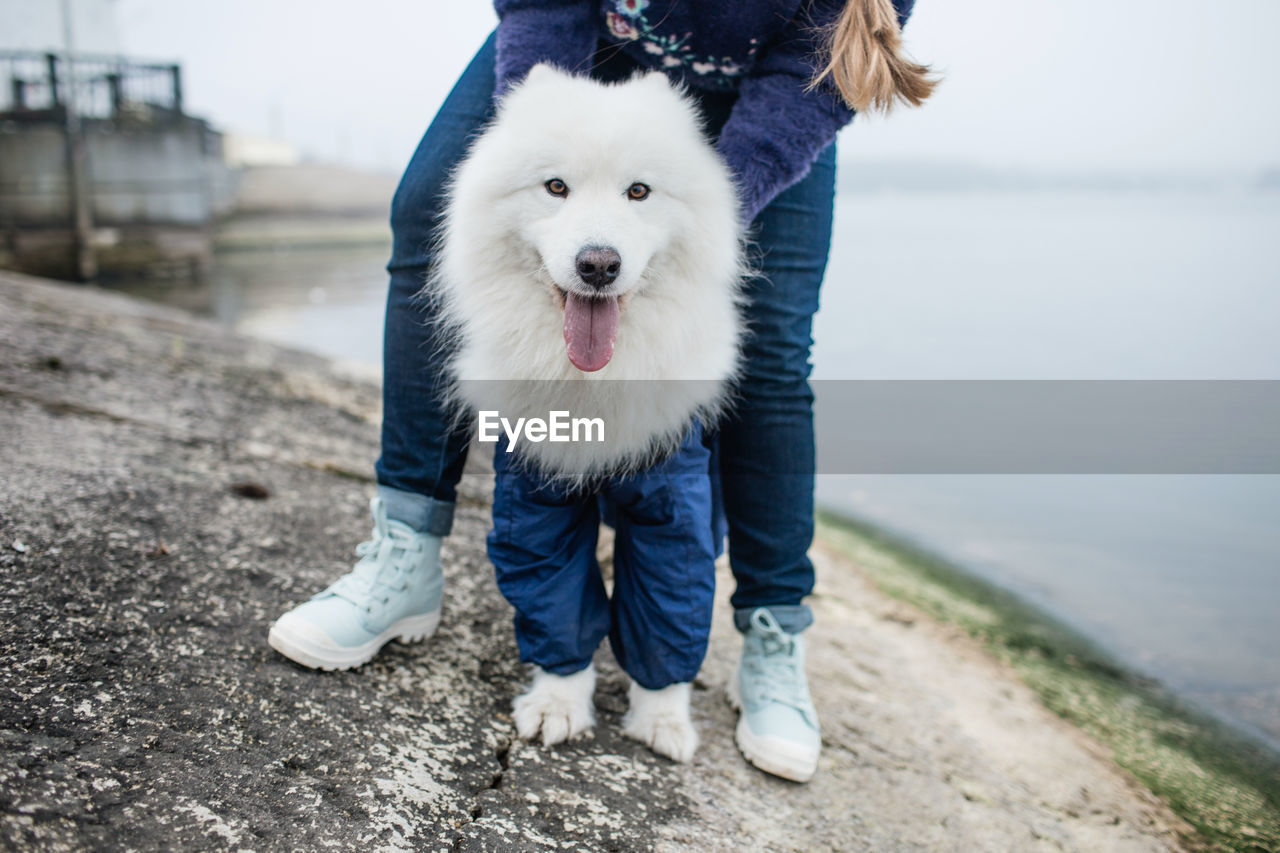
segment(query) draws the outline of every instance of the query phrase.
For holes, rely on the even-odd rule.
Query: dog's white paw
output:
[[[657,690],[648,690],[632,681],[629,691],[630,707],[623,721],[623,733],[643,742],[656,752],[680,762],[688,762],[698,747],[698,738],[690,716],[690,683],[679,683]]]
[[[543,746],[550,746],[573,738],[591,729],[595,723],[593,700],[596,676],[594,666],[590,665],[585,669],[568,676],[561,676],[546,672],[535,666],[533,681],[528,691],[514,700],[514,719],[519,737],[527,741],[537,740],[540,734]]]

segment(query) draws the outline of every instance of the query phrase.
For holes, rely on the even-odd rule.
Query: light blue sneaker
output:
[[[360,559],[352,570],[313,598],[282,615],[272,626],[267,637],[269,645],[285,656],[305,666],[327,670],[354,668],[368,662],[391,638],[410,643],[433,635],[440,622],[443,582],[439,556],[442,537],[417,531],[403,523],[388,519],[383,499],[375,497],[370,503],[374,524],[372,540],[356,547]]]
[[[821,743],[819,723],[807,686],[803,636],[785,632],[767,608],[757,608],[751,615],[737,677],[729,682],[729,700],[741,712],[735,738],[740,750],[751,763],[765,772],[797,782],[807,782],[816,772]]]

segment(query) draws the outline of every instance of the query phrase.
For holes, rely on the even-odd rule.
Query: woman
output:
[[[933,90],[927,69],[903,57],[899,32],[915,0],[753,0],[728,5],[674,0],[496,0],[500,24],[459,80],[422,140],[397,190],[392,209],[393,247],[384,352],[384,417],[373,542],[363,544],[355,570],[275,623],[269,638],[272,646],[308,667],[345,668],[365,663],[391,638],[419,639],[435,630],[441,607],[440,541],[448,532],[468,441],[433,401],[439,399],[441,355],[417,295],[431,264],[445,180],[472,137],[491,118],[494,100],[541,61],[604,79],[622,79],[641,69],[657,69],[686,84],[703,108],[708,131],[737,180],[743,220],[749,223],[761,269],[746,285],[749,336],[736,408],[719,432],[720,473],[736,591],[731,599],[745,644],[733,695],[741,697],[738,743],[752,763],[770,772],[804,782],[815,772],[820,745],[818,722],[807,688],[801,633],[813,620],[803,599],[813,590],[813,568],[806,555],[813,533],[814,443],[808,372],[812,320],[829,250],[834,192],[836,134],[858,110],[887,109],[899,100],[918,106]]]

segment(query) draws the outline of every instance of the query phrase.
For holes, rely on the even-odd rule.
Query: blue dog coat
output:
[[[712,451],[696,421],[673,454],[645,471],[606,480],[593,489],[569,490],[526,469],[500,439],[495,456],[494,525],[487,542],[500,590],[515,609],[515,632],[521,659],[558,675],[569,675],[586,667],[606,634],[616,659],[632,679],[649,690],[694,680],[705,655],[712,616],[717,535],[713,532]],[[607,595],[595,554],[602,506],[616,530],[613,597]]]

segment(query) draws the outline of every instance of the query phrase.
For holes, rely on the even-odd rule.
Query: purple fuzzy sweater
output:
[[[737,177],[744,221],[751,221],[778,193],[805,177],[817,156],[854,116],[837,93],[827,85],[806,92],[824,50],[823,28],[835,21],[845,5],[843,0],[743,0],[727,3],[680,0],[494,0],[500,21],[497,33],[497,92],[502,92],[542,61],[573,71],[587,72],[599,43],[615,45],[643,65],[662,71],[691,86],[740,93],[720,136],[717,149]],[[892,0],[904,24],[915,0]]]

